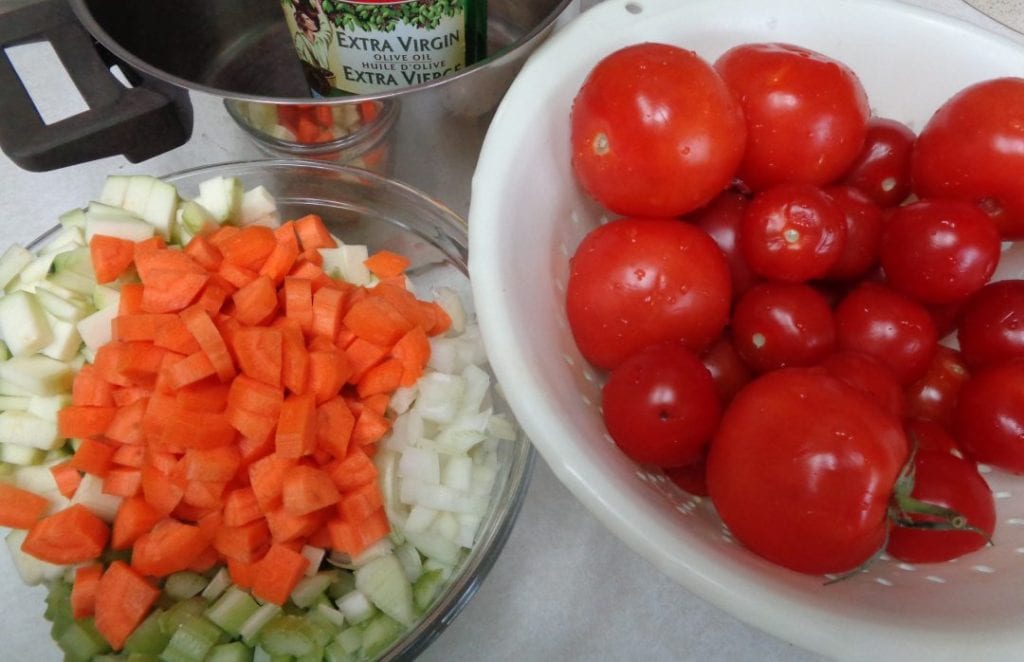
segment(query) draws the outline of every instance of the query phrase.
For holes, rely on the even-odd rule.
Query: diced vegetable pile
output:
[[[131,660],[370,659],[383,652],[426,612],[474,544],[501,470],[497,444],[517,437],[511,424],[493,409],[480,338],[451,290],[436,291],[438,302],[418,299],[405,273],[410,263],[400,254],[341,243],[314,214],[281,223],[274,200],[262,186],[245,192],[239,179],[219,177],[204,181],[193,201],[180,199],[176,188],[155,178],[111,176],[98,200],[62,216],[60,228],[37,254],[15,245],[0,258],[0,350],[0,519],[14,564],[25,583],[48,585],[47,612],[54,638],[69,660]]]

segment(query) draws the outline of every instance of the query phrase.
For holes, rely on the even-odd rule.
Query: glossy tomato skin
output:
[[[766,282],[753,287],[738,300],[734,309],[731,325],[734,345],[746,364],[759,373],[783,367],[815,365],[834,350],[836,333],[832,310],[825,296],[806,284],[798,283]]]
[[[937,350],[938,337],[934,323],[928,311],[918,303],[879,283],[864,282],[847,295],[834,310],[837,330],[837,348],[858,351],[872,356],[891,369],[899,382],[904,385],[909,385],[924,375]]]
[[[952,425],[956,403],[961,389],[971,376],[961,352],[940,344],[924,375],[906,388],[907,416],[934,421],[947,428]]]
[[[831,354],[820,364],[829,374],[856,389],[866,394],[895,416],[902,418],[906,412],[906,401],[900,384],[891,370],[869,355],[855,351],[843,350]]]
[[[571,116],[572,167],[583,189],[616,214],[659,217],[682,215],[707,203],[731,183],[744,150],[746,126],[738,103],[712,67],[692,52],[667,44],[645,43],[626,47],[607,56],[593,68],[574,99]]]
[[[905,201],[911,192],[911,161],[916,134],[903,123],[888,118],[872,117],[868,122],[864,145],[860,154],[843,178],[844,183],[858,190],[882,208],[894,207]]]
[[[716,243],[725,255],[730,268],[734,297],[738,297],[761,279],[753,271],[741,253],[738,242],[738,236],[745,212],[749,202],[749,196],[730,188],[718,196],[709,204],[689,215],[686,220],[706,231]]]
[[[702,456],[719,421],[721,408],[716,388],[710,374],[695,354],[677,343],[668,343],[650,347],[627,359],[611,372],[602,392],[602,409],[607,430],[619,448],[629,457],[638,463],[663,467],[678,467],[694,463]]]
[[[954,435],[960,447],[974,460],[995,466],[1017,474],[1024,474],[1024,359],[1020,358],[985,368],[973,374],[971,379],[961,388],[954,416]]]
[[[825,276],[841,256],[846,238],[846,222],[843,212],[822,189],[812,185],[792,184],[772,187],[759,193],[753,198],[744,215],[739,236],[741,253],[754,272],[765,278],[790,282],[801,282]]]
[[[975,206],[962,201],[936,199],[919,201],[900,207],[893,211],[883,233],[880,257],[887,280],[893,288],[925,304],[948,304],[963,300],[984,286],[994,272],[999,260],[1001,245],[999,233],[989,219]]]
[[[576,344],[585,358],[599,368],[610,369],[648,345],[669,341],[678,341],[695,352],[701,352],[714,341],[726,325],[731,301],[730,275],[725,258],[712,239],[700,229],[675,219],[620,219],[598,227],[585,237],[571,259],[567,295],[567,316]]]
[[[892,557],[911,563],[935,563],[954,559],[983,547],[991,536],[995,527],[995,511],[994,500],[990,487],[978,471],[974,463],[947,452],[919,449],[914,456],[915,481],[911,496],[916,499],[955,510],[966,518],[969,525],[984,531],[987,535],[965,530],[951,531],[924,530],[898,526],[892,528],[886,550]],[[919,521],[937,521],[934,517],[915,515],[909,519]]]
[[[955,439],[946,427],[933,420],[914,418],[906,418],[904,422],[904,428],[909,442],[919,450],[925,450],[950,454],[963,458],[965,456]]]
[[[919,135],[912,156],[913,191],[921,198],[938,197],[960,199],[980,206],[994,221],[1003,237],[1009,239],[1024,239],[1024,188],[1019,183],[1024,180],[1024,78],[1007,77],[980,82],[960,91],[943,104],[933,115]]]
[[[884,544],[888,503],[896,480],[909,452],[899,420],[865,395],[818,368],[786,368],[761,375],[740,392],[726,410],[709,452],[707,472],[708,490],[719,514],[737,540],[759,556],[798,572],[817,574],[848,571],[864,563]]]
[[[747,147],[738,173],[743,184],[754,192],[782,183],[798,183],[822,185],[835,181],[847,171],[862,149],[869,111],[866,93],[856,75],[845,65],[814,51],[787,44],[771,43],[755,43],[737,46],[725,52],[715,63],[715,67],[740,101],[747,124]]]
[[[1024,357],[1024,280],[1007,280],[990,283],[972,296],[961,312],[957,335],[964,361],[971,367],[980,367],[1019,357]]]
[[[828,279],[850,281],[864,277],[877,265],[884,225],[884,220],[881,208],[865,195],[853,187],[845,185],[826,187],[825,192],[844,214],[846,231],[844,244],[837,260],[829,269],[826,275]]]
[[[730,332],[726,330],[710,348],[703,353],[701,359],[715,383],[722,403],[726,404],[731,401],[735,394],[753,378],[753,373],[738,352]]]

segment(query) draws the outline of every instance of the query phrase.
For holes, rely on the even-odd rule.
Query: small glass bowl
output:
[[[350,103],[335,103],[283,104],[226,99],[224,103],[227,112],[254,141],[263,152],[272,157],[323,161],[348,165],[383,174],[390,173],[390,141],[391,129],[398,117],[398,104],[388,100],[367,100]]]

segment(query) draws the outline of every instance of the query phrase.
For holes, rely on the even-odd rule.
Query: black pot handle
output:
[[[28,171],[47,171],[122,153],[132,164],[142,161],[184,144],[192,133],[192,114],[187,91],[137,74],[111,58],[83,28],[65,0],[42,0],[0,15],[0,149],[17,165]],[[88,110],[49,125],[45,124],[8,57],[2,52],[6,47],[47,39],[88,105]],[[109,67],[116,63],[135,85],[127,88],[111,72]]]

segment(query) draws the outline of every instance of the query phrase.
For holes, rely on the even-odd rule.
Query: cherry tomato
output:
[[[740,251],[738,244],[738,235],[745,211],[749,203],[749,197],[740,192],[730,189],[717,196],[710,204],[688,216],[686,220],[706,231],[718,245],[725,255],[729,265],[732,279],[733,295],[736,298],[761,279],[752,270]]]
[[[696,352],[704,351],[717,337],[727,323],[731,298],[729,270],[724,257],[712,239],[698,227],[673,219],[620,219],[599,227],[585,236],[571,260],[567,294],[567,316],[577,345],[584,357],[597,367],[609,369],[649,345],[665,341],[677,341]]]
[[[746,364],[759,373],[787,366],[807,366],[816,364],[832,352],[835,344],[835,324],[831,308],[825,296],[806,284],[770,282],[754,286],[738,300],[733,312],[732,329],[736,349]]]
[[[846,221],[843,212],[824,191],[815,186],[794,184],[777,186],[758,193],[747,208],[740,230],[739,241],[742,254],[755,273],[767,278],[792,282],[800,282],[824,276],[840,258],[846,238]]]
[[[861,352],[842,350],[829,356],[820,364],[829,374],[869,396],[895,416],[903,417],[906,407],[903,391],[893,372],[874,358]]]
[[[958,341],[965,361],[970,367],[980,367],[1018,357],[1024,357],[1024,280],[1006,280],[988,284],[973,296],[967,303],[962,312],[957,332]]]
[[[954,416],[954,434],[960,447],[973,459],[1019,474],[1024,473],[1024,358],[1017,358],[1007,362],[989,366],[975,373],[961,389]]]
[[[722,403],[728,403],[742,387],[748,383],[753,377],[751,370],[742,358],[736,348],[730,332],[726,331],[719,338],[701,357],[702,361],[714,380]]]
[[[825,192],[844,214],[846,231],[844,244],[837,260],[826,273],[827,278],[839,280],[852,280],[864,277],[877,263],[884,224],[882,210],[870,199],[853,187],[841,185],[826,188]]]
[[[954,438],[947,428],[932,420],[913,418],[904,419],[904,427],[908,440],[920,450],[925,450],[950,454],[963,458],[965,456]]]
[[[618,447],[635,462],[662,467],[676,467],[694,463],[701,457],[719,421],[721,408],[716,388],[710,374],[695,354],[677,343],[669,343],[650,347],[627,359],[611,372],[602,392],[602,406],[606,428]]]
[[[924,375],[906,388],[907,406],[907,416],[915,418],[933,420],[945,427],[951,426],[956,403],[961,388],[971,376],[961,353],[943,345],[939,345],[935,354]]]
[[[909,385],[924,375],[937,349],[937,334],[931,316],[921,305],[881,284],[865,282],[848,294],[835,309],[837,332],[837,348],[863,352],[872,356],[890,368],[901,384]]]
[[[817,574],[849,571],[864,563],[884,544],[890,495],[908,455],[907,443],[899,421],[870,398],[818,368],[786,368],[761,375],[741,391],[726,410],[709,451],[707,470],[708,489],[719,515],[736,539],[756,554],[795,571]]]
[[[862,151],[842,180],[861,192],[881,208],[894,207],[905,201],[911,192],[911,161],[914,142],[916,137],[913,131],[903,123],[887,118],[874,117],[868,120],[866,137]]]
[[[782,183],[799,183],[821,185],[833,182],[847,171],[863,147],[869,110],[866,93],[856,75],[845,65],[814,51],[787,44],[742,44],[725,52],[715,63],[715,68],[740,100],[747,125],[747,147],[738,173],[743,184],[754,192]]]
[[[977,207],[965,202],[954,200],[922,200],[893,210],[883,233],[880,255],[882,268],[891,287],[921,302],[929,304],[946,304],[965,299],[987,283],[998,263],[1001,247],[1000,237],[994,225]]]
[[[592,196],[616,214],[646,216],[677,216],[704,205],[731,183],[743,153],[745,141],[745,121],[737,101],[711,66],[692,52],[666,44],[644,43],[621,49],[604,58],[591,71],[574,100],[571,116],[572,165],[580,184]]]
[[[979,205],[994,221],[1005,239],[1024,238],[1024,157],[1024,78],[999,78],[978,83],[962,90],[949,99],[935,112],[919,135],[912,155],[912,176],[914,190],[920,198],[942,197],[959,199]]]
[[[685,466],[666,469],[664,473],[677,487],[692,495],[699,496],[708,496],[708,491],[706,477],[706,456],[691,464]]]
[[[914,482],[910,496],[914,499],[953,510],[964,519],[959,523],[978,530],[937,530],[899,525],[891,529],[886,551],[895,558],[912,563],[931,563],[951,560],[983,547],[991,537],[995,526],[995,506],[991,490],[973,462],[944,452],[919,449],[914,458]],[[906,521],[919,524],[944,522],[942,517],[909,513],[905,519],[901,517],[897,522]]]

